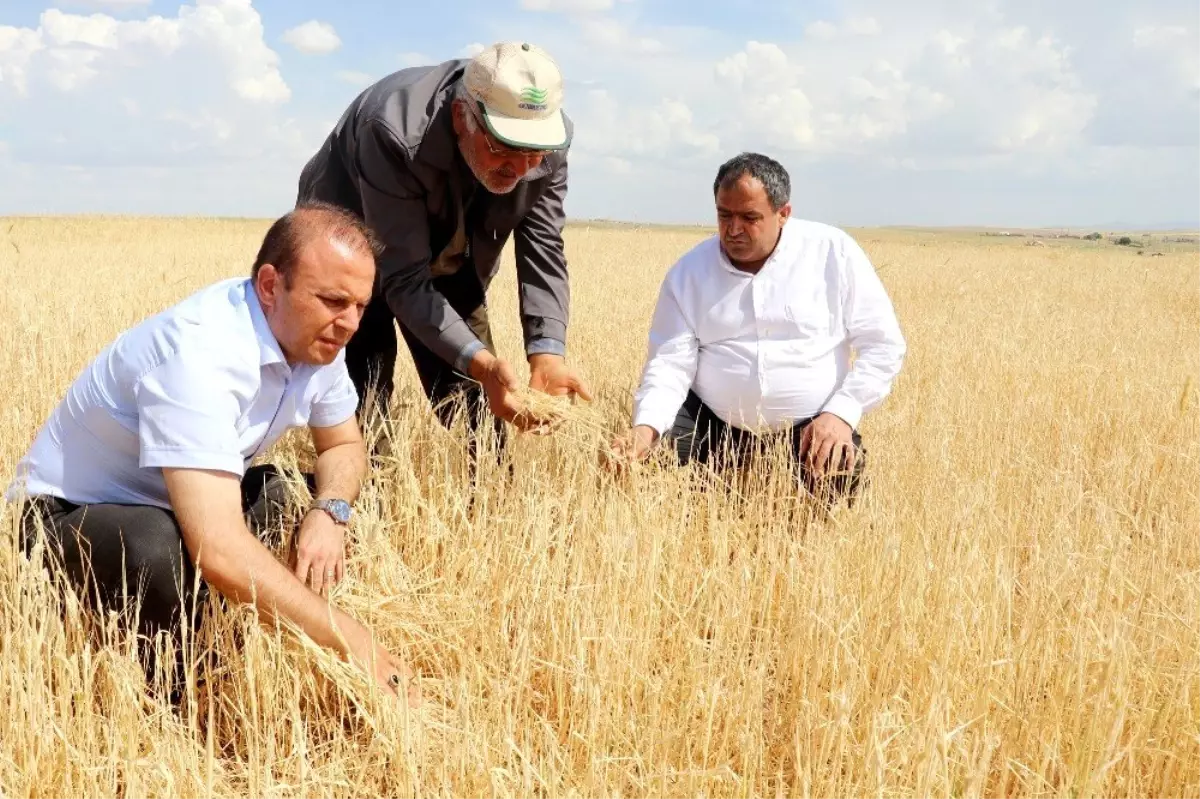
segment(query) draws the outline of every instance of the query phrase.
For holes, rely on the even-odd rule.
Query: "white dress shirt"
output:
[[[250,462],[294,426],[334,427],[354,416],[358,397],[345,367],[343,351],[329,366],[289,365],[268,324],[250,279],[234,278],[211,285],[123,333],[84,369],[36,436],[31,448],[19,463],[7,497],[15,502],[21,495],[49,494],[74,503],[143,504],[170,509],[162,467],[217,470],[242,475]]]
[[[740,271],[729,262],[715,236],[704,241],[685,254],[669,271],[661,288],[650,331],[648,359],[635,398],[634,425],[648,425],[661,434],[670,430],[690,388],[726,423],[747,430],[782,429],[826,411],[857,428],[863,414],[886,398],[907,350],[892,304],[866,254],[848,234],[832,226],[791,218],[785,223],[777,248],[756,275]]]

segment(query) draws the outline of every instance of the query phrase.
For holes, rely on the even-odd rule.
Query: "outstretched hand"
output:
[[[620,472],[632,465],[645,460],[660,436],[654,428],[644,425],[640,425],[613,439],[605,464],[610,471]]]
[[[589,402],[593,399],[590,389],[578,374],[568,365],[562,356],[551,354],[536,354],[529,356],[530,372],[529,388],[551,396],[579,397]]]
[[[470,369],[471,376],[482,386],[492,414],[523,431],[535,431],[547,429],[556,420],[551,416],[528,408],[518,395],[521,389],[515,371],[509,363],[485,350],[481,350],[472,361]]]

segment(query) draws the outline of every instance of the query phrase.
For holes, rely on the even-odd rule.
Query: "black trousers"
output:
[[[442,424],[449,427],[454,420],[456,403],[461,401],[469,414],[469,430],[474,434],[481,419],[491,419],[499,441],[504,439],[504,423],[491,415],[481,386],[430,350],[392,314],[381,291],[377,290],[363,316],[358,329],[346,347],[346,361],[348,372],[359,394],[359,423],[373,412],[367,403],[368,391],[374,391],[376,411],[386,411],[394,393],[394,372],[399,349],[394,322],[399,322],[401,334],[414,364],[426,396]],[[494,351],[485,299],[485,291],[474,269],[468,264],[454,274],[435,278],[432,283],[488,349]]]
[[[119,612],[137,613],[134,623],[140,636],[149,639],[163,631],[177,636],[188,613],[201,608],[209,595],[204,581],[195,586],[195,570],[182,539],[179,524],[172,512],[153,506],[106,504],[77,505],[54,496],[30,497],[22,513],[21,538],[23,552],[30,553],[36,534],[35,519],[40,519],[47,535],[46,557],[50,565],[60,567],[78,590],[82,601]],[[252,531],[270,548],[280,545],[278,520],[287,511],[287,489],[274,466],[268,464],[249,468],[241,482],[243,510]]]
[[[814,478],[800,453],[804,432],[813,419],[799,420],[788,430],[769,437],[759,436],[728,424],[715,414],[693,391],[689,391],[668,436],[675,448],[678,459],[684,465],[694,461],[711,466],[719,472],[742,469],[754,458],[765,454],[769,447],[777,442],[776,436],[786,438],[792,467],[798,480],[810,493],[827,502],[833,502],[844,497],[852,504],[860,492],[866,461],[866,454],[860,434],[855,430],[851,436],[855,449],[855,464],[852,470],[846,470],[842,462],[827,479],[819,481]]]

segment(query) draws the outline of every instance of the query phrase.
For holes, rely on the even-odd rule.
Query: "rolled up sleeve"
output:
[[[519,290],[519,304],[527,355],[549,353],[565,355],[570,297],[569,277],[563,237],[565,222],[565,203],[568,187],[568,167],[565,159],[552,175],[548,187],[514,230],[514,248]]]
[[[380,288],[391,313],[427,347],[448,363],[457,364],[465,352],[480,342],[467,324],[432,283],[430,264],[432,257],[423,188],[412,174],[406,152],[387,129],[373,122],[362,130],[358,148],[359,189],[365,221],[384,246],[378,261]]]
[[[139,467],[210,469],[242,475],[245,467],[236,428],[239,411],[237,393],[229,388],[240,383],[234,367],[218,364],[215,359],[201,353],[178,353],[144,375],[134,388],[138,413]]]
[[[310,409],[309,416],[309,426],[319,428],[333,427],[345,422],[355,415],[359,399],[358,394],[345,365],[344,354],[327,370],[331,376],[326,387],[318,393]]]
[[[635,394],[634,426],[644,425],[652,428],[661,435],[671,427],[693,383],[698,365],[699,343],[693,327],[684,311],[672,281],[668,277],[660,291],[653,317],[649,338],[648,355],[641,382]]]

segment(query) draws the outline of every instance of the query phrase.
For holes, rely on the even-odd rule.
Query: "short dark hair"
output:
[[[714,199],[720,188],[728,188],[744,176],[749,176],[756,179],[763,185],[773,211],[777,211],[790,200],[790,178],[786,169],[777,161],[763,154],[752,152],[743,152],[722,164],[718,171],[713,187]]]
[[[322,201],[304,201],[275,221],[265,234],[251,271],[251,279],[256,279],[263,265],[272,264],[288,285],[303,245],[310,236],[322,234],[342,241],[354,251],[363,254],[369,253],[374,261],[381,253],[382,249],[373,232],[358,215],[344,208]]]

